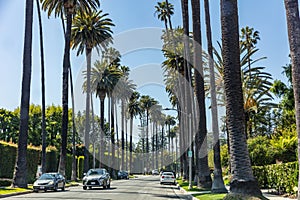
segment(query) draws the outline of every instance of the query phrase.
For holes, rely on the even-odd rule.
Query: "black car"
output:
[[[92,189],[92,187],[97,187],[110,188],[110,176],[106,169],[102,168],[98,168],[96,169],[90,169],[85,175],[84,173],[83,182],[83,189],[86,190],[87,188]]]
[[[129,175],[127,171],[122,171],[122,170],[118,172],[118,177],[117,175],[118,179],[129,179]]]
[[[61,189],[63,192],[65,189],[65,178],[61,174],[54,172],[50,173],[45,173],[43,174],[34,182],[33,187],[34,192],[38,192],[40,190],[45,190],[43,191],[51,190],[58,191],[56,190]]]

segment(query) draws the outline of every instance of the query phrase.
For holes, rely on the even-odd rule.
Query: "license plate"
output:
[[[91,182],[92,185],[93,183],[93,185],[97,183],[95,182]]]
[[[44,186],[41,186],[40,189],[44,189]]]

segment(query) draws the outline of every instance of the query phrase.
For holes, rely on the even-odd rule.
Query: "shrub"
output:
[[[283,193],[294,194],[298,191],[296,190],[298,183],[297,184],[298,179],[298,162],[292,162],[290,163],[276,164],[264,166],[257,167],[253,167],[253,172],[259,183],[260,187],[265,188],[269,188],[276,189],[279,193]]]

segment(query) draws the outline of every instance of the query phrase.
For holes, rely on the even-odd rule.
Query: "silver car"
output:
[[[99,169],[90,169],[85,175],[84,173],[83,182],[83,189],[86,190],[87,188],[92,189],[93,187],[97,187],[110,188],[110,176],[106,169],[102,168],[97,168]]]
[[[52,190],[56,191],[60,188],[63,192],[65,189],[65,179],[61,174],[54,172],[52,173],[45,173],[43,174],[34,182],[33,187],[34,192],[38,192],[40,190],[44,190],[45,192],[48,190]]]

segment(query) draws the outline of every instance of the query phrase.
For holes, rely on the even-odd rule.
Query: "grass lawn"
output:
[[[198,199],[203,200],[221,200],[227,195],[225,194],[214,194],[208,193],[210,194],[200,194],[192,195]]]
[[[183,183],[182,179],[178,179],[176,180],[177,182],[180,186],[181,187],[185,190],[188,191],[194,191],[192,192],[200,191],[198,192],[203,191],[211,191],[209,190],[196,188],[198,187],[193,185],[192,187],[193,188],[189,190],[188,188],[189,184],[188,181],[184,181]]]
[[[2,195],[21,192],[31,191],[31,189],[15,188],[5,187],[1,187],[0,190],[0,196]]]

